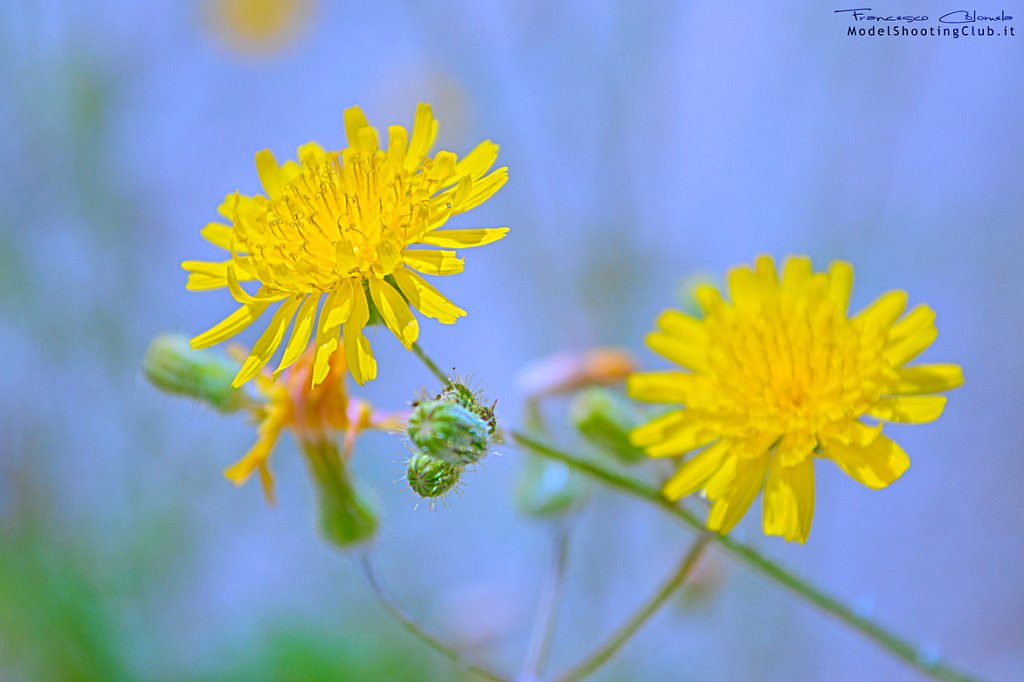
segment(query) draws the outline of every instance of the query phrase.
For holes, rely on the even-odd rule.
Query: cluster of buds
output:
[[[497,430],[493,404],[486,406],[479,393],[471,390],[463,382],[452,380],[437,396],[415,402],[408,423],[407,433],[415,452],[408,462],[406,476],[411,489],[421,497],[434,500],[455,489],[465,469],[481,461],[488,453],[490,442]]]

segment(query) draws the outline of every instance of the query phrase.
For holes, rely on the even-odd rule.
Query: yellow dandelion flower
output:
[[[256,377],[256,389],[263,400],[252,412],[258,427],[258,440],[243,457],[224,471],[225,477],[237,485],[243,484],[254,471],[258,471],[268,500],[274,500],[274,482],[269,467],[269,460],[281,434],[286,429],[291,430],[300,442],[311,444],[331,441],[339,434],[343,436],[342,456],[347,460],[351,455],[355,440],[359,433],[368,429],[395,431],[405,428],[405,415],[377,412],[366,401],[349,397],[345,389],[345,369],[343,353],[331,356],[327,376],[313,390],[309,389],[310,375],[313,369],[313,350],[309,349],[289,371],[284,381],[277,383],[269,373],[263,372]],[[246,355],[241,349],[231,348],[232,353],[241,359]]]
[[[279,165],[268,149],[256,154],[256,165],[266,196],[229,195],[218,210],[232,224],[209,223],[200,234],[231,256],[219,262],[187,261],[181,265],[189,273],[188,290],[226,289],[241,306],[219,324],[192,339],[193,348],[206,348],[229,338],[256,321],[272,304],[280,304],[234,380],[235,387],[255,377],[281,346],[290,322],[295,321],[275,376],[301,356],[313,335],[316,349],[311,382],[314,387],[327,376],[328,360],[342,340],[351,374],[361,384],[376,377],[376,362],[363,330],[375,312],[408,350],[418,338],[419,325],[410,308],[448,325],[465,314],[421,275],[444,276],[461,273],[465,261],[453,249],[480,246],[503,238],[509,228],[441,229],[452,216],[468,211],[491,197],[507,180],[506,166],[489,172],[496,160],[499,146],[486,140],[461,160],[448,150],[429,155],[439,127],[427,103],[418,106],[411,138],[403,126],[388,127],[388,150],[380,149],[377,133],[357,106],[344,111],[348,148],[329,153],[313,142],[298,148],[298,161]],[[255,294],[243,289],[242,281],[259,285]]]
[[[633,442],[653,457],[678,457],[699,449],[664,486],[664,496],[674,500],[701,490],[713,501],[706,526],[725,535],[737,524],[763,489],[763,532],[804,543],[810,532],[815,501],[814,458],[830,459],[855,480],[875,490],[889,486],[910,466],[905,451],[882,433],[884,422],[925,423],[939,417],[947,399],[937,394],[962,384],[962,368],[951,364],[906,366],[936,339],[935,312],[922,304],[903,316],[908,296],[903,290],[886,293],[860,313],[849,318],[847,308],[853,282],[852,266],[839,260],[826,273],[814,273],[808,257],[789,257],[780,282],[772,257],[761,256],[753,268],[735,268],[728,276],[730,302],[708,284],[695,291],[703,316],[701,320],[671,309],[663,313],[646,341],[653,350],[689,371],[643,372],[629,377],[628,392],[638,400],[684,405],[633,431]]]

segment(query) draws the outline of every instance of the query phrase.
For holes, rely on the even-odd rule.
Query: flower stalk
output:
[[[977,682],[979,678],[956,670],[941,661],[922,654],[920,648],[871,619],[859,614],[832,596],[746,545],[730,537],[708,532],[699,518],[685,508],[665,498],[656,487],[622,474],[603,464],[583,459],[558,449],[522,433],[512,431],[509,436],[522,447],[537,455],[563,463],[611,487],[643,500],[669,513],[693,529],[717,542],[729,553],[822,611],[829,614],[867,637],[884,649],[934,679],[946,682]]]

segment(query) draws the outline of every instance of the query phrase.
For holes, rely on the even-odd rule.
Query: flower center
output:
[[[709,366],[706,373],[717,412],[723,420],[722,426],[737,435],[748,434],[752,429],[759,433],[794,433],[817,434],[829,425],[863,415],[895,379],[882,357],[887,332],[866,331],[856,320],[851,320],[825,299],[813,296],[808,298],[782,298],[765,302],[757,308],[741,309],[726,305],[706,317],[705,327],[710,338]]]
[[[426,188],[401,166],[390,161],[384,151],[346,150],[329,154],[315,163],[305,163],[276,196],[269,199],[258,197],[251,208],[238,217],[236,232],[240,250],[247,252],[246,261],[261,282],[278,290],[299,293],[329,290],[345,277],[387,276],[402,264],[402,249],[425,233],[430,215],[430,196]]]

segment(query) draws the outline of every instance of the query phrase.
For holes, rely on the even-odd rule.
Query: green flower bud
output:
[[[236,411],[247,405],[248,399],[245,394],[231,385],[239,366],[226,358],[208,351],[192,350],[185,338],[177,335],[163,334],[152,340],[143,361],[143,371],[148,380],[159,389],[172,394],[190,397],[201,400],[222,412]]]
[[[359,488],[357,484],[351,477],[346,465],[334,443],[329,441],[315,443],[302,443],[316,489],[319,511],[320,529],[325,538],[339,548],[347,549],[374,538],[378,525],[376,506]]]
[[[407,467],[406,478],[413,491],[422,498],[435,498],[448,492],[456,486],[461,474],[461,469],[457,466],[423,453],[419,453],[410,458]]]
[[[488,426],[483,419],[459,404],[435,400],[418,403],[408,419],[408,435],[415,446],[424,453],[456,466],[463,466],[477,462],[487,454],[488,442]]]
[[[497,424],[494,409],[496,403],[489,406],[484,406],[481,392],[472,390],[463,382],[456,380],[452,380],[436,398],[436,400],[458,404],[480,417],[488,425],[488,434],[494,435]]]
[[[644,451],[630,443],[630,432],[641,423],[641,419],[632,406],[617,394],[607,389],[593,388],[580,394],[571,407],[570,416],[575,427],[587,441],[602,451],[612,455],[627,464],[634,464],[645,459]]]

